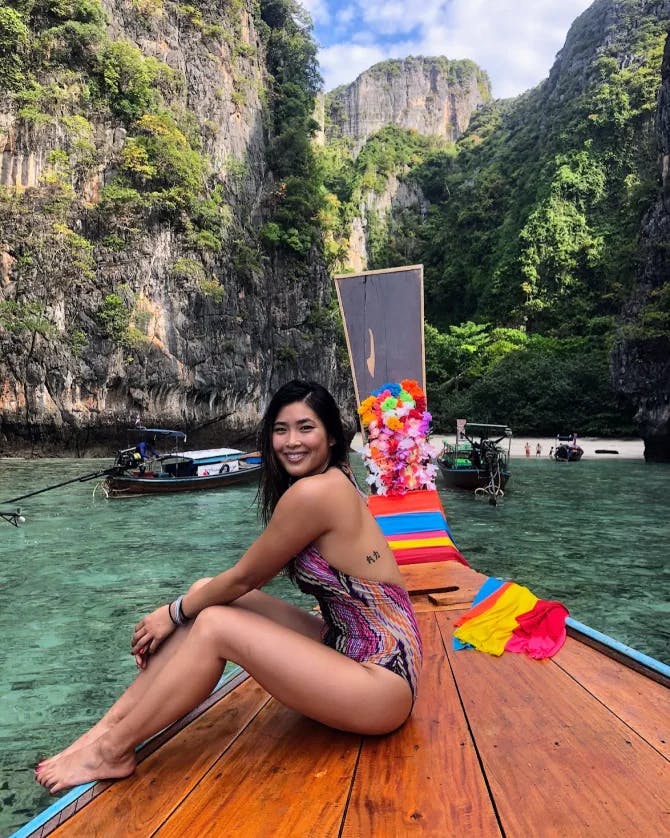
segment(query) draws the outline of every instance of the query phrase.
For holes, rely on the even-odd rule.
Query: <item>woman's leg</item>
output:
[[[120,721],[150,689],[158,674],[172,657],[185,639],[190,629],[190,624],[175,631],[159,648],[156,653],[148,658],[146,667],[140,671],[136,678],[99,721],[62,751],[43,761],[38,765],[43,766],[68,753],[89,744]],[[324,623],[320,617],[260,591],[253,591],[237,599],[230,607],[237,608],[245,608],[256,613],[264,615],[280,624],[318,640]],[[192,590],[206,583],[209,579],[203,579],[196,582],[191,586]]]
[[[177,629],[161,646],[154,655],[148,658],[145,668],[140,669],[136,677],[121,695],[99,720],[95,724],[63,750],[37,765],[41,766],[47,764],[67,753],[78,749],[93,741],[122,719],[142,697],[150,687],[156,676],[179,647],[186,637],[190,626]]]
[[[134,770],[136,745],[188,712],[207,696],[216,682],[226,659],[241,664],[263,687],[284,704],[312,718],[339,729],[369,734],[388,733],[403,723],[411,709],[412,698],[409,686],[401,677],[379,666],[357,663],[309,637],[252,610],[239,607],[215,606],[201,611],[184,641],[155,679],[141,701],[136,703],[126,716],[98,739],[77,751],[63,755],[37,771],[37,780],[53,792],[95,779],[127,776]]]

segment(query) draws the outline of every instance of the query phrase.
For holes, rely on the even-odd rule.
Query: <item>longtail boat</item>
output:
[[[495,502],[496,497],[503,497],[505,487],[510,477],[509,465],[511,450],[512,431],[508,426],[466,422],[463,419],[462,428],[457,427],[456,438],[453,444],[445,442],[437,460],[446,486],[474,491],[475,495],[486,496]],[[504,439],[507,445],[501,445]]]
[[[226,835],[336,838],[434,836],[657,836],[670,833],[670,668],[568,618],[566,642],[554,656],[540,661],[518,654],[493,655],[453,648],[454,629],[488,578],[471,567],[453,542],[439,496],[434,490],[418,490],[399,496],[370,495],[369,503],[395,555],[416,610],[424,644],[424,661],[417,700],[410,718],[398,731],[386,736],[364,736],[334,731],[284,707],[242,670],[232,669],[202,706],[140,747],[136,773],[123,781],[94,783],[74,789],[18,831],[11,838],[123,837],[192,838]],[[400,271],[360,276],[368,288],[386,280],[390,296]],[[384,367],[382,377],[389,381],[420,374],[420,365],[410,370]],[[375,339],[377,327],[361,321],[363,340]],[[405,270],[421,287],[420,265]]]
[[[232,448],[221,448],[184,451],[178,446],[188,438],[183,431],[155,428],[146,428],[139,425],[127,430],[132,433],[140,434],[140,442],[117,452],[113,468],[109,469],[99,486],[108,498],[121,498],[152,494],[169,494],[216,489],[257,480],[263,467],[259,452],[245,452]],[[160,440],[174,450],[161,454],[153,448]]]

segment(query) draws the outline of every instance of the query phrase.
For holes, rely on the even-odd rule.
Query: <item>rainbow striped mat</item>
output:
[[[400,496],[389,496],[371,495],[368,499],[368,506],[375,517],[391,548],[399,565],[454,560],[468,566],[467,562],[453,542],[444,511],[437,490],[415,490]]]

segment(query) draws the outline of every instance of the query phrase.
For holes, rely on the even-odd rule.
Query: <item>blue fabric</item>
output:
[[[383,515],[375,516],[384,536],[417,533],[438,530],[448,531],[445,516],[438,511],[432,512],[404,513],[389,515]]]

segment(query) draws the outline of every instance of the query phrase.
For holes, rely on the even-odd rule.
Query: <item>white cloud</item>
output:
[[[310,14],[315,25],[329,23],[331,16],[329,8],[329,0],[301,0],[301,4]],[[337,2],[336,2],[331,5],[337,6]]]
[[[357,0],[354,4],[337,0],[308,0],[307,7],[330,11],[330,19],[340,16],[339,26],[320,28],[317,22],[316,35],[324,43],[319,56],[326,89],[349,82],[375,62],[410,55],[444,55],[450,59],[469,58],[477,62],[491,77],[494,97],[504,97],[516,95],[534,86],[546,77],[573,21],[593,0],[586,0],[483,0]],[[344,37],[341,28],[351,21]]]
[[[345,26],[351,23],[356,16],[356,9],[354,5],[349,5],[338,10],[335,16],[336,21],[340,25]]]
[[[321,73],[325,81],[325,89],[330,90],[342,84],[352,83],[359,74],[373,65],[390,57],[402,57],[398,55],[389,56],[388,52],[379,47],[350,43],[348,44],[340,44],[322,49],[319,54]]]

